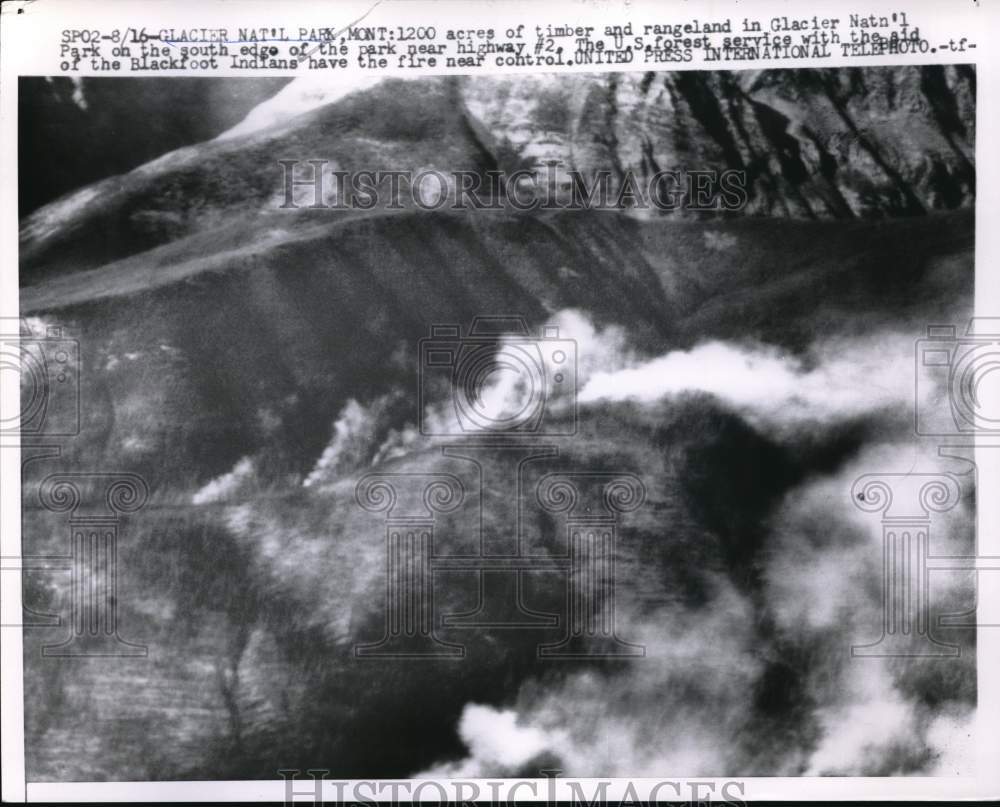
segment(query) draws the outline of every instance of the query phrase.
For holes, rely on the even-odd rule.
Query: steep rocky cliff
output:
[[[21,208],[25,214],[58,194],[122,171],[170,151],[212,137],[246,117],[230,134],[259,136],[261,128],[288,133],[316,120],[313,113],[295,118],[295,113],[323,106],[330,115],[347,112],[355,130],[376,147],[381,142],[417,138],[430,127],[439,141],[476,139],[487,153],[485,164],[447,164],[446,159],[419,161],[416,154],[391,153],[391,163],[363,167],[401,170],[426,168],[484,170],[492,162],[508,171],[553,159],[588,176],[606,169],[617,183],[626,170],[643,180],[658,171],[745,170],[751,194],[746,213],[811,218],[900,215],[968,206],[975,196],[975,68],[971,65],[886,68],[632,73],[482,77],[356,83],[325,87],[313,77],[295,80],[177,79],[105,80],[25,79],[20,102],[22,159]],[[336,131],[324,126],[311,143],[297,136],[284,144],[314,147],[308,154],[287,150],[284,158],[325,158],[341,150]],[[413,100],[431,101],[418,114]],[[260,165],[273,184],[281,180]],[[143,121],[141,126],[129,125],[130,116]],[[434,99],[448,96],[442,107]]]
[[[812,218],[906,215],[970,205],[974,197],[975,73],[972,65],[784,71],[633,73],[573,76],[526,76],[471,79],[462,84],[462,96],[473,126],[501,162],[527,164],[554,159],[587,175],[608,169],[618,180],[626,170],[646,179],[657,171],[744,170],[751,193],[747,213]]]

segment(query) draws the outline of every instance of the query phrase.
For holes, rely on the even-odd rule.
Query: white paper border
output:
[[[780,60],[749,66],[727,63],[611,67],[619,70],[760,69],[972,62],[977,70],[976,306],[978,315],[1000,314],[1000,234],[996,225],[1000,198],[1000,156],[992,145],[1000,142],[1000,75],[991,37],[1000,34],[997,5],[971,2],[948,4],[919,0],[814,3],[808,7],[791,0],[628,2],[617,0],[551,0],[544,4],[495,0],[382,0],[365,24],[406,24],[410,21],[446,20],[452,25],[505,24],[501,21],[541,19],[579,23],[657,16],[665,21],[751,16],[844,16],[852,12],[884,14],[905,10],[926,29],[932,23],[936,37],[975,38],[979,46],[975,51],[916,58],[878,57],[827,60],[818,64],[797,60]],[[64,28],[160,27],[262,25],[341,27],[367,12],[374,3],[264,2],[260,0],[167,0],[140,2],[77,0],[40,0],[3,3],[0,24],[0,223],[2,258],[0,277],[0,317],[17,316],[18,282],[17,158],[17,75],[59,75],[52,39]],[[871,800],[973,799],[1000,795],[1000,629],[982,628],[978,631],[977,777],[793,778],[745,778],[745,799],[807,800],[860,798]],[[20,629],[3,629],[0,663],[2,702],[3,801],[281,801],[286,787],[282,781],[198,782],[24,783],[22,644]],[[15,446],[0,448],[0,530],[4,556],[20,555],[20,455]],[[977,504],[980,545],[1000,555],[1000,497],[980,494]],[[0,589],[4,614],[20,613],[20,586],[4,585]],[[976,454],[981,471],[1000,479],[1000,449]],[[980,584],[980,609],[996,611],[1000,586]],[[18,406],[18,388],[2,375],[0,405]],[[448,72],[428,69],[404,72],[410,77]],[[559,72],[598,72],[601,68],[575,66]],[[640,792],[660,780],[633,780]],[[213,75],[259,75],[252,72],[227,70]],[[589,794],[597,780],[578,780]],[[512,68],[504,72],[546,72],[535,68]],[[155,75],[194,75],[190,72],[164,71]],[[722,783],[730,780],[705,778],[694,781]],[[536,780],[544,799],[546,780]],[[516,797],[529,801],[529,794],[522,791]]]

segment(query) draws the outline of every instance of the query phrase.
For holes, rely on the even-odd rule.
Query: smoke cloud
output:
[[[594,373],[584,384],[579,397],[581,403],[615,400],[631,400],[647,403],[686,392],[698,391],[712,394],[746,415],[751,422],[779,428],[809,422],[833,422],[890,407],[902,409],[913,405],[913,335],[889,332],[881,334],[877,341],[840,339],[817,348],[806,360],[767,346],[747,346],[717,341],[706,342],[688,350],[673,351],[652,360]]]
[[[765,526],[768,534],[759,560],[762,585],[749,591],[715,575],[705,602],[696,607],[666,606],[651,613],[621,612],[623,636],[640,637],[648,653],[614,676],[589,670],[524,684],[512,710],[468,704],[458,731],[469,750],[467,758],[438,766],[420,775],[492,776],[507,773],[540,754],[557,758],[566,776],[760,775],[887,775],[919,772],[952,775],[966,769],[973,705],[963,693],[975,678],[975,658],[935,659],[851,658],[851,646],[878,639],[882,605],[881,527],[878,517],[852,506],[850,488],[859,475],[875,472],[967,472],[913,441],[888,437],[906,432],[912,416],[914,335],[886,328],[867,339],[833,338],[818,343],[801,358],[769,346],[713,341],[648,360],[637,359],[616,329],[599,330],[578,312],[560,312],[561,333],[578,341],[580,356],[580,404],[624,400],[651,407],[692,392],[709,393],[780,444],[794,445],[805,427],[865,420],[888,436],[838,468],[809,475],[787,492]],[[967,501],[935,522],[933,552],[962,554],[971,546],[975,514]],[[934,599],[961,608],[970,605],[969,577],[953,575],[935,583]],[[498,412],[519,405],[517,388],[496,386],[492,391]],[[950,705],[932,709],[935,698]],[[945,683],[927,683],[938,675]]]

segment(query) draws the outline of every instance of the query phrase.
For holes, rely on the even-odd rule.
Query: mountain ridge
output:
[[[960,66],[887,69],[764,71],[748,73],[663,73],[497,78],[390,80],[350,93],[293,116],[247,133],[194,145],[161,156],[123,176],[108,178],[56,200],[23,219],[20,234],[22,284],[29,285],[50,274],[89,269],[237,219],[256,221],[259,228],[281,227],[285,197],[280,159],[329,161],[328,170],[469,171],[513,171],[553,160],[592,179],[602,171],[612,174],[612,197],[627,171],[643,182],[659,171],[740,170],[746,173],[749,198],[742,214],[800,218],[879,218],[969,207],[974,200],[974,69]],[[685,217],[682,210],[664,217]]]

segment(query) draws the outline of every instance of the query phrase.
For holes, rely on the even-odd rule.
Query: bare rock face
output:
[[[610,170],[613,185],[629,170],[643,181],[659,171],[745,170],[751,197],[745,212],[801,218],[838,218],[909,215],[970,205],[974,197],[975,73],[971,65],[788,71],[634,73],[468,79],[462,86],[462,97],[474,128],[504,168],[528,167],[552,159],[587,176]]]
[[[281,160],[326,160],[324,171],[471,171],[482,175],[491,170],[536,172],[536,190],[544,187],[543,164],[557,161],[560,171],[577,170],[591,186],[601,172],[609,173],[609,195],[614,202],[628,175],[644,188],[658,172],[745,171],[748,199],[741,213],[800,219],[882,218],[970,207],[975,197],[974,144],[975,72],[972,66],[926,66],[838,71],[676,72],[386,80],[351,92],[332,93],[332,102],[267,117],[268,126],[233,130],[228,137],[190,145],[195,134],[150,131],[145,147],[156,159],[119,176],[110,176],[66,195],[21,218],[21,278],[32,283],[44,276],[93,268],[198,234],[208,235],[234,223],[260,233],[287,227]],[[684,215],[681,198],[665,216]],[[331,204],[329,177],[322,201]],[[97,104],[100,93],[91,89],[89,103]]]

